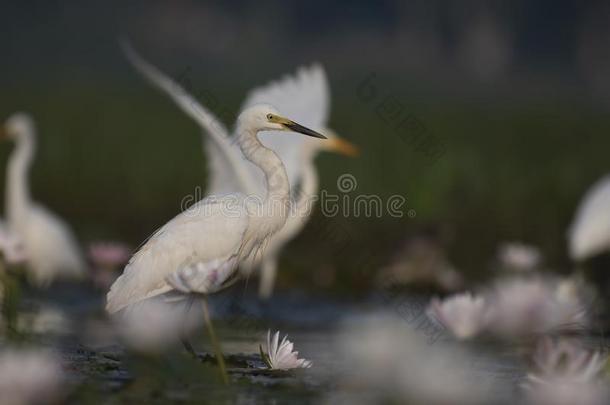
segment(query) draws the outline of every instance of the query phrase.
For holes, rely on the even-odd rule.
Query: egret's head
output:
[[[0,138],[5,139],[14,139],[22,134],[26,134],[34,132],[34,122],[32,118],[29,114],[20,112],[12,115],[8,118],[2,127],[0,127]]]
[[[245,128],[251,129],[255,131],[291,131],[318,138],[326,139],[326,136],[303,126],[295,122],[288,118],[281,116],[277,110],[270,105],[260,104],[248,108],[242,111],[238,118],[238,122]]]
[[[338,136],[335,131],[329,128],[325,128],[323,131],[327,136],[328,140],[327,142],[317,143],[322,150],[340,154],[351,157],[355,157],[359,155],[360,151],[358,147],[345,139]]]

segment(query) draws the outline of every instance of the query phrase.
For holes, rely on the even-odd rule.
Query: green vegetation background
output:
[[[401,76],[381,75],[374,81],[380,95],[391,94],[404,104],[404,111],[417,117],[428,130],[446,143],[446,153],[435,163],[402,140],[371,104],[364,103],[356,91],[364,77],[329,70],[333,93],[331,127],[360,146],[363,154],[357,160],[325,154],[317,158],[324,189],[337,194],[336,178],[345,172],[355,176],[359,185],[355,193],[376,194],[385,200],[394,193],[407,197],[407,209],[416,210],[416,218],[323,218],[318,212],[311,227],[290,246],[283,260],[282,283],[312,284],[311,275],[315,269],[332,267],[336,272],[335,288],[366,286],[368,278],[355,270],[361,265],[363,251],[373,259],[367,274],[386,261],[394,248],[404,236],[432,223],[451,228],[450,257],[459,268],[474,277],[485,277],[498,241],[521,240],[541,246],[551,265],[566,270],[565,234],[579,199],[588,186],[608,170],[610,119],[605,110],[590,106],[584,98],[562,95],[552,100],[533,97],[523,101],[506,89],[484,90],[471,98],[440,96]],[[150,87],[125,65],[123,74],[15,84],[3,90],[0,107],[3,117],[18,109],[28,110],[37,120],[40,144],[31,175],[34,198],[52,208],[73,225],[82,242],[100,239],[121,239],[135,246],[180,210],[183,196],[197,195],[196,186],[205,186],[207,170],[203,157],[200,133],[196,125],[163,96]],[[244,93],[254,83],[199,75],[195,69],[189,78],[195,91],[207,91],[217,96],[225,117],[234,117]],[[331,228],[339,226],[352,238],[347,247],[334,244]],[[257,71],[258,83],[264,83],[271,75]],[[11,145],[2,145],[2,162],[6,161]]]

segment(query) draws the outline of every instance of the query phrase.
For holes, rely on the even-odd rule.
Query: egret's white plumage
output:
[[[194,292],[207,294],[215,292],[224,287],[237,274],[236,269],[239,262],[257,253],[267,240],[285,224],[290,204],[290,187],[284,166],[276,154],[262,145],[257,136],[258,132],[265,130],[287,131],[291,130],[318,137],[322,136],[283,117],[270,105],[257,105],[242,111],[237,120],[236,131],[238,135],[237,142],[244,156],[264,173],[267,191],[264,200],[253,200],[240,193],[205,198],[178,215],[155,233],[132,258],[107,295],[107,312],[114,313],[128,306],[184,286],[191,288]],[[198,283],[187,283],[194,278]]]
[[[8,163],[5,205],[8,227],[11,233],[17,236],[23,244],[26,257],[26,261],[29,277],[35,283],[42,286],[47,285],[57,277],[74,278],[79,278],[85,275],[85,263],[77,243],[67,224],[47,209],[32,201],[28,182],[28,174],[34,157],[36,146],[36,134],[33,119],[25,113],[15,113],[6,122],[4,128],[7,137],[15,142],[15,148],[11,154]]]
[[[280,253],[282,248],[303,229],[312,211],[312,202],[318,191],[318,175],[313,161],[320,150],[338,151],[349,155],[357,153],[355,147],[337,137],[332,130],[325,129],[329,113],[330,96],[326,76],[321,66],[315,65],[308,68],[302,68],[293,76],[286,76],[282,79],[251,91],[244,102],[242,108],[263,103],[281,107],[285,114],[314,129],[321,129],[324,134],[329,135],[330,141],[325,142],[303,137],[279,137],[268,131],[260,132],[259,138],[265,146],[275,151],[284,164],[292,190],[293,209],[284,227],[270,238],[263,255],[254,255],[242,263],[241,268],[247,275],[260,265],[262,272],[259,294],[264,297],[271,296]],[[177,83],[144,60],[127,46],[126,53],[132,63],[150,82],[163,91],[188,115],[204,129],[204,150],[210,171],[208,195],[219,195],[237,191],[253,196],[263,197],[265,192],[264,177],[260,171],[254,170],[252,163],[244,159],[235,141],[237,134],[231,136],[217,118]],[[295,193],[296,185],[300,186]]]
[[[7,225],[4,221],[0,219],[0,253],[4,262],[11,265],[25,263],[25,254],[23,244],[20,239],[9,230]]]
[[[568,232],[569,252],[571,258],[576,261],[581,261],[601,253],[610,251],[610,175],[607,175],[592,186],[587,192],[583,198],[577,210],[575,218]]]

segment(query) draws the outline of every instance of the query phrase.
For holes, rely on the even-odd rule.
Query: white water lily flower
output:
[[[56,403],[62,398],[65,388],[65,380],[60,359],[53,354],[38,350],[8,349],[0,352],[0,402],[4,405],[19,405]]]
[[[273,370],[288,370],[298,368],[309,368],[312,366],[312,362],[304,359],[298,359],[298,352],[293,350],[293,343],[288,340],[287,335],[279,342],[279,331],[277,331],[271,339],[271,331],[269,330],[267,334],[266,351],[264,351],[261,345],[260,347],[261,356],[269,368]]]
[[[433,298],[430,306],[428,312],[431,315],[453,334],[457,339],[467,339],[475,336],[485,328],[487,321],[487,312],[486,303],[483,297],[478,296],[474,296],[470,293],[464,293],[453,295],[441,302],[438,298]]]
[[[542,261],[542,255],[537,247],[517,242],[510,242],[501,245],[498,251],[498,258],[500,265],[506,269],[525,272],[534,270],[539,266]]]
[[[606,361],[600,352],[592,352],[578,345],[573,340],[561,339],[554,343],[551,338],[547,337],[540,342],[537,348],[534,358],[534,362],[538,371],[538,374],[529,374],[530,379],[535,380],[554,378],[561,378],[580,381],[581,382],[592,381],[599,377]]]
[[[587,325],[586,306],[580,299],[577,294],[569,289],[563,281],[544,277],[537,277],[530,279],[511,278],[500,280],[489,293],[488,301],[490,305],[489,314],[489,327],[491,331],[501,336],[521,336],[555,331],[578,330]]]
[[[411,404],[477,404],[506,403],[501,399],[506,394],[503,387],[492,373],[487,372],[494,363],[491,356],[489,360],[475,357],[460,344],[440,340],[432,345],[415,323],[410,324],[393,311],[388,313],[379,312],[347,321],[336,338],[334,350],[337,354],[336,367],[339,374],[338,391],[355,397],[336,398],[328,404],[343,403],[355,404],[374,403]]]
[[[554,342],[549,338],[545,338],[539,345],[534,356],[535,371],[528,373],[527,380],[523,387],[530,402],[536,404],[562,405],[573,404],[599,405],[607,403],[609,393],[605,386],[605,381],[602,377],[602,371],[607,359],[598,352],[591,352],[579,346],[573,341],[565,339]]]

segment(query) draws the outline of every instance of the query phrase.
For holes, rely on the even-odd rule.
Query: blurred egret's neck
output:
[[[293,197],[296,208],[296,213],[299,218],[306,220],[311,213],[319,187],[319,178],[312,158],[304,162],[303,167],[303,171],[301,175],[299,191]]]
[[[283,164],[279,157],[271,150],[262,145],[256,135],[256,131],[246,128],[242,126],[238,126],[237,131],[239,138],[239,145],[245,157],[261,169],[265,175],[267,192],[264,204],[272,208],[271,212],[273,216],[280,217],[286,217],[290,202],[290,187],[287,175]]]
[[[30,195],[28,183],[28,178],[29,170],[35,151],[35,135],[29,131],[20,133],[16,137],[16,145],[9,159],[7,173],[7,181],[5,199],[7,221],[11,227],[17,226],[25,216],[30,204]]]

